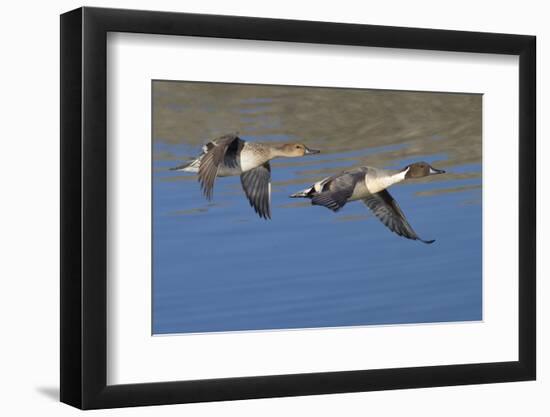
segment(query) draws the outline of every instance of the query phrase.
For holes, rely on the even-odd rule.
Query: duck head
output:
[[[405,179],[420,178],[433,175],[443,174],[446,172],[443,170],[436,169],[426,162],[417,162],[412,164],[411,164],[404,168],[405,174]]]
[[[320,153],[320,151],[309,148],[303,144],[297,143],[288,143],[280,146],[278,150],[279,156],[286,157],[301,157],[307,155],[315,154]]]

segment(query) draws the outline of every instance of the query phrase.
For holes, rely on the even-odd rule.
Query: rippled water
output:
[[[153,333],[175,333],[482,320],[482,212],[481,208],[482,140],[482,95],[462,94],[154,81],[153,90]],[[294,159],[278,159],[272,162],[272,221],[261,220],[249,206],[237,177],[221,178],[216,181],[213,203],[205,201],[194,174],[168,171],[172,167],[200,153],[200,145],[218,135],[237,131],[242,139],[260,142],[303,142],[309,147],[322,150],[322,154]],[[359,202],[349,203],[337,214],[303,200],[289,199],[288,195],[342,169],[363,165],[397,168],[421,159],[449,173],[396,185],[391,190],[416,232],[425,239],[437,239],[432,246],[404,239],[390,232]]]

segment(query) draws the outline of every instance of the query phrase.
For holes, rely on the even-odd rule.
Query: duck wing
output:
[[[198,178],[203,192],[207,199],[212,199],[214,183],[221,163],[231,167],[237,166],[237,157],[239,149],[243,146],[244,142],[236,135],[225,135],[213,141],[206,145],[206,151],[201,160],[198,173]]]
[[[352,196],[357,183],[364,180],[365,172],[364,168],[356,168],[358,169],[349,170],[325,179],[319,183],[319,187],[322,191],[314,195],[311,200],[312,205],[319,205],[330,209],[335,212],[339,210],[347,203],[348,199]]]
[[[395,200],[387,190],[385,190],[375,193],[363,199],[364,204],[369,208],[380,221],[393,232],[408,239],[417,240],[427,244],[432,244],[435,240],[424,240],[419,237],[408,222],[403,212]]]
[[[240,175],[241,183],[250,204],[259,216],[265,219],[271,219],[270,206],[271,182],[271,171],[269,162],[267,162],[249,171],[244,172]]]
[[[311,200],[312,205],[318,205],[323,206],[330,209],[335,212],[341,209],[347,202],[353,191],[345,189],[347,190],[332,191],[322,192],[313,196]]]

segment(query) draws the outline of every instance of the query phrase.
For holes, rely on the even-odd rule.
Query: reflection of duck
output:
[[[425,243],[433,243],[434,239],[427,241],[420,238],[407,221],[404,214],[397,203],[386,189],[390,186],[407,179],[418,178],[445,173],[445,171],[436,169],[425,162],[418,162],[407,166],[401,170],[387,170],[364,166],[345,171],[317,182],[309,188],[291,195],[291,197],[311,198],[312,205],[320,205],[328,208],[336,212],[344,206],[348,201],[362,200],[367,207],[393,232],[408,239],[419,240]]]
[[[266,219],[271,218],[270,205],[271,183],[271,170],[269,160],[280,157],[300,157],[306,155],[319,153],[319,151],[310,149],[303,144],[295,143],[277,144],[246,142],[234,134],[228,134],[212,141],[203,146],[203,151],[201,155],[189,163],[171,169],[174,170],[192,172],[197,172],[199,181],[203,192],[207,199],[212,199],[214,184],[216,177],[240,175],[242,186],[251,205],[259,216]]]

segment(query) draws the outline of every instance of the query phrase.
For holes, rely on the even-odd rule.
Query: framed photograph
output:
[[[84,7],[61,15],[61,401],[82,409],[182,403],[533,380],[536,374],[535,37],[531,36],[226,16],[93,8]]]

